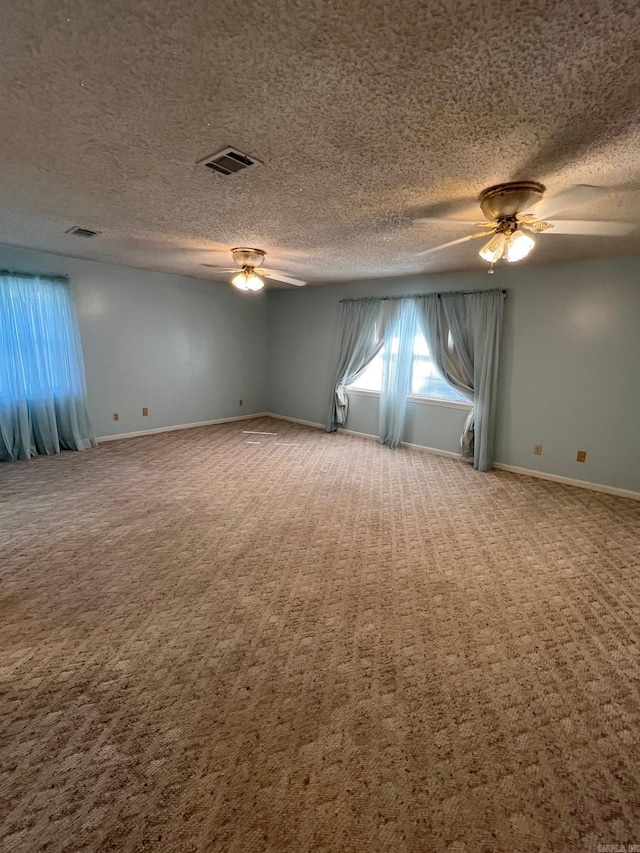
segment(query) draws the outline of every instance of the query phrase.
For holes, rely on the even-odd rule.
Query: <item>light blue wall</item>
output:
[[[336,364],[340,319],[340,298],[368,295],[396,295],[422,292],[499,287],[507,290],[498,401],[497,462],[640,492],[640,257],[542,267],[501,267],[491,279],[484,272],[376,280],[290,291],[274,291],[269,294],[269,411],[323,424],[327,416],[329,392]],[[457,452],[465,411],[410,403],[405,441]],[[377,434],[377,399],[353,396],[351,404],[348,428],[371,434]],[[587,451],[587,463],[575,462],[578,449]],[[543,456],[533,456],[533,444],[543,444]]]
[[[0,269],[70,275],[80,327],[87,380],[88,406],[97,436],[101,436],[178,425],[264,411],[267,403],[267,343],[266,300],[264,294],[244,294],[223,283],[169,275],[15,249],[0,247]],[[149,416],[142,417],[143,406],[149,407]],[[121,420],[113,422],[112,413],[118,412]]]
[[[325,423],[339,340],[340,298],[494,287],[507,289],[498,405],[497,461],[508,464],[640,492],[640,257],[544,267],[501,268],[491,279],[484,272],[381,280],[256,294],[240,294],[225,284],[149,272],[9,248],[0,248],[0,268],[70,275],[75,296],[84,353],[90,411],[98,436],[204,421],[264,411]],[[415,403],[409,405],[405,441],[456,452],[465,411]],[[377,434],[377,399],[353,396],[348,428],[371,434]],[[575,462],[577,449],[587,450],[586,464]],[[543,456],[533,456],[533,444],[543,444]],[[149,407],[150,417],[141,416],[142,406]],[[112,412],[120,412],[120,422],[112,422]]]

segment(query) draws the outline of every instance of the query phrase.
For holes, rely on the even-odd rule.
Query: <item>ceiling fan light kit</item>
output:
[[[510,230],[506,229],[496,232],[489,242],[480,250],[479,256],[492,265],[503,258],[512,263],[524,259],[534,247],[535,241],[521,230]]]
[[[528,255],[535,245],[534,239],[520,230],[516,230],[507,240],[508,245],[507,249],[506,258],[508,262],[516,262],[523,259]]]
[[[231,282],[237,289],[255,291],[261,290],[264,286],[264,281],[247,267],[234,277],[232,278]]]
[[[506,238],[504,234],[500,232],[495,234],[494,234],[490,241],[480,250],[479,254],[482,259],[492,264],[502,258],[506,244]]]

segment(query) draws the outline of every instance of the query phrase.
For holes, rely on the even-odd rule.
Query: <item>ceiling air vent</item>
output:
[[[232,148],[226,148],[226,149],[199,162],[201,164],[212,170],[224,175],[230,175],[235,173],[260,164],[255,158],[247,156]]]
[[[74,236],[89,238],[94,237],[101,232],[77,226],[73,226],[73,227],[69,229],[64,233],[70,234]]]

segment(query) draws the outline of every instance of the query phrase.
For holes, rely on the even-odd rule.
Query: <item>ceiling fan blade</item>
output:
[[[420,224],[430,224],[442,226],[448,226],[481,227],[492,228],[496,226],[489,222],[483,223],[471,220],[432,218],[418,218],[413,221]]]
[[[483,231],[439,245],[416,253],[418,255],[426,255],[475,239],[484,237],[488,237],[491,232],[485,232]]]
[[[271,277],[280,276],[280,275],[290,277],[290,272],[283,270],[270,267],[267,269],[261,268],[261,271],[256,270],[261,274],[271,275]]]
[[[542,199],[531,208],[537,219],[546,220],[554,217],[567,209],[572,208],[593,200],[602,196],[603,189],[597,186],[585,185],[576,185],[553,196]]]
[[[630,233],[637,226],[631,223],[615,221],[560,220],[553,220],[548,223],[551,227],[544,233],[555,234],[597,236],[623,236]]]
[[[242,270],[238,267],[230,268],[225,268],[214,264],[202,263],[201,265],[208,268],[214,269],[220,272],[231,273],[239,272]]]
[[[260,276],[284,282],[296,286],[305,286],[308,282],[293,278],[284,274],[279,271],[269,270],[262,270],[260,269],[255,272]]]

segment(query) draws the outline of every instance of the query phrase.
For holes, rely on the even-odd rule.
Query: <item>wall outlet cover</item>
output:
[[[587,455],[586,451],[579,450],[577,454],[577,462],[585,462],[586,460],[586,455]]]
[[[115,412],[113,414],[113,421],[119,421],[119,413]]]
[[[533,451],[534,455],[542,455],[542,445],[534,445],[534,449]]]
[[[148,408],[147,407],[143,407],[142,410],[142,415],[144,416],[148,416],[149,412]]]

